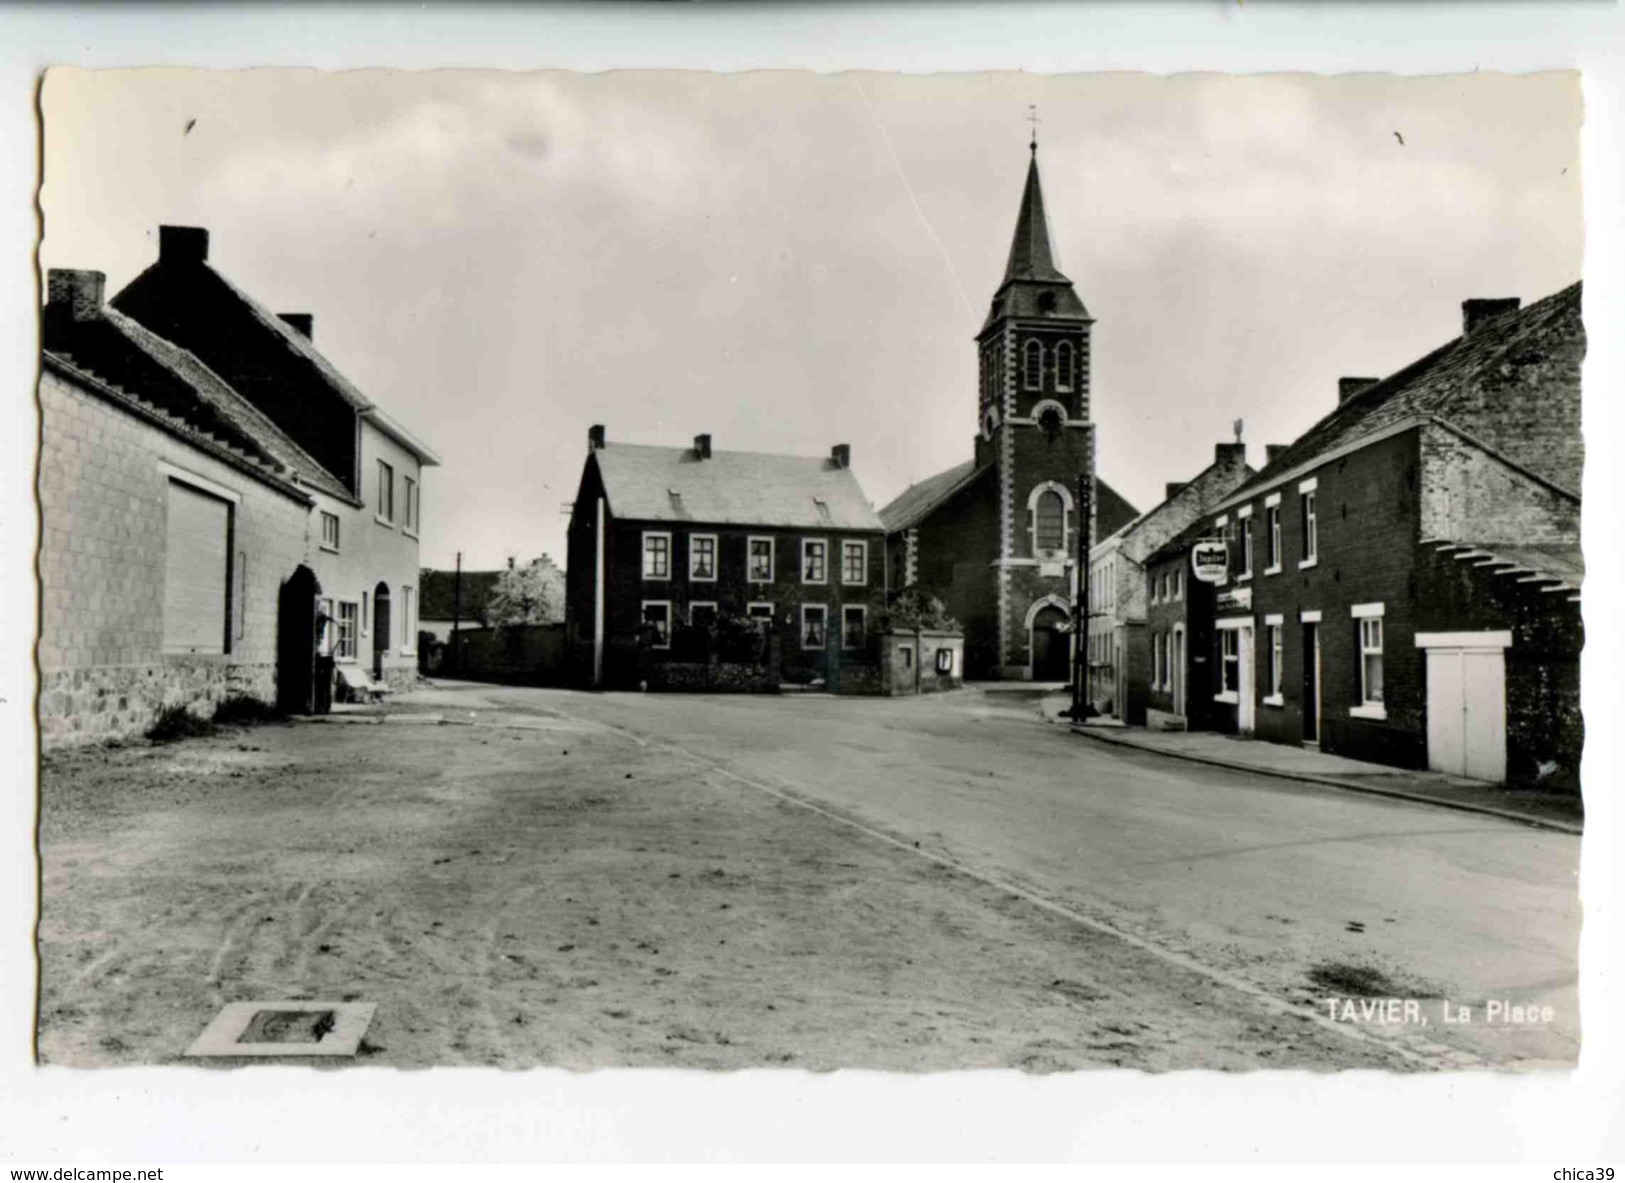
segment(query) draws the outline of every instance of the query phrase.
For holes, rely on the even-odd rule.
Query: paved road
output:
[[[1386,1038],[1450,1048],[1503,1065],[1568,1064],[1578,1056],[1577,960],[1579,839],[1489,818],[1249,775],[1091,743],[1041,719],[1034,702],[972,691],[924,700],[602,694],[482,687],[415,695],[422,710],[472,694],[504,711],[566,714],[626,729],[650,744],[679,746],[767,790],[782,790],[900,839],[920,849],[1022,889],[1181,959],[1327,1013],[1327,1000],[1356,994],[1338,983],[1375,970],[1391,982],[1375,991],[1420,999],[1425,1024],[1356,1022]],[[1553,1020],[1524,1026],[1487,1022],[1489,1001],[1552,1008]],[[1443,1025],[1443,1004],[1471,1010],[1471,1025]]]

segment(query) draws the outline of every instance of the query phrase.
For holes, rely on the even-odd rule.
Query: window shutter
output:
[[[173,480],[168,486],[164,602],[164,652],[174,654],[223,654],[227,631],[230,503]]]

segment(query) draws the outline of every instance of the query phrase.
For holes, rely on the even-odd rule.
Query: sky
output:
[[[1040,168],[1058,261],[1095,317],[1093,406],[1101,476],[1143,511],[1207,464],[1240,418],[1255,466],[1268,443],[1288,443],[1334,406],[1339,376],[1384,376],[1460,333],[1460,301],[1489,295],[1535,300],[1580,279],[1583,248],[1577,73],[1448,76],[891,74],[249,70],[50,71],[43,89],[42,266],[101,269],[115,292],[155,258],[159,223],[207,226],[212,264],[275,311],[313,313],[316,345],[370,397],[442,456],[423,483],[423,565],[483,569],[547,552],[562,562],[567,515],[595,422],[615,441],[681,446],[709,431],[717,448],[818,455],[849,442],[858,479],[878,507],[914,482],[969,458],[977,424],[975,335],[1002,274],[1027,166],[1030,104],[1037,107]]]

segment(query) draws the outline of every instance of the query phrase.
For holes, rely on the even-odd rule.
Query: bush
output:
[[[960,631],[960,625],[947,611],[941,600],[922,591],[915,586],[896,593],[888,606],[883,623],[883,629],[906,630]]]
[[[193,714],[182,704],[163,709],[145,733],[146,738],[155,743],[166,743],[213,734],[217,728],[211,719],[205,719]]]
[[[213,717],[213,723],[221,725],[250,725],[280,721],[284,716],[274,706],[254,697],[243,695],[234,695],[222,701],[217,707]]]

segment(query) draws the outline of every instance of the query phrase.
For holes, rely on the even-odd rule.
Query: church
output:
[[[1034,143],[1005,273],[976,341],[979,391],[977,430],[972,458],[911,486],[881,510],[892,589],[915,587],[940,599],[965,630],[965,672],[969,678],[1064,681],[1071,675],[1073,608],[1076,600],[1079,478],[1094,472],[1090,447],[1092,317],[1070,280],[1057,267],[1049,233]],[[1094,540],[1109,535],[1138,515],[1134,506],[1096,478],[1091,501]]]

